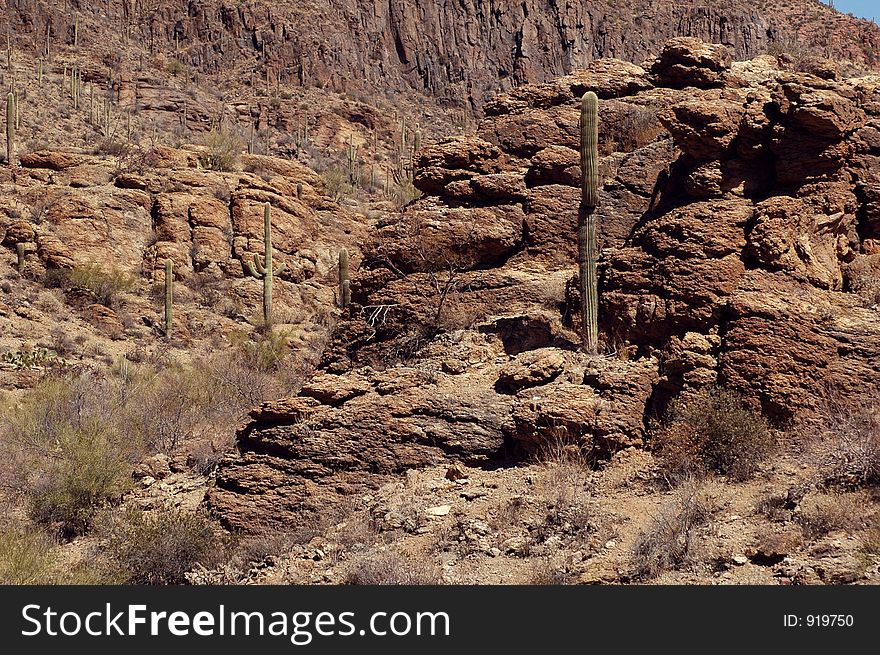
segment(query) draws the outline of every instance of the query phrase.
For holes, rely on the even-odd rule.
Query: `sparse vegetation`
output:
[[[695,479],[691,478],[680,485],[647,528],[640,533],[633,546],[630,561],[634,577],[641,580],[653,578],[665,571],[679,569],[692,563],[695,557],[695,551],[699,530],[708,523],[712,510],[712,502],[700,485]]]
[[[815,496],[806,500],[800,510],[794,515],[797,522],[801,527],[806,539],[816,539],[840,530],[852,533],[862,527],[865,516],[865,508],[870,504],[868,500],[859,494],[845,494],[832,492]]]
[[[410,556],[404,556],[388,548],[377,548],[365,551],[355,556],[346,575],[345,583],[352,585],[427,585],[440,584],[442,580],[439,569],[433,561]]]
[[[54,440],[43,444],[49,451],[47,460],[34,462],[38,467],[36,476],[28,489],[30,513],[36,522],[57,529],[64,538],[84,534],[91,526],[96,512],[105,505],[120,499],[130,477],[130,464],[128,454],[120,442],[119,435],[96,422],[88,421],[77,427],[62,427],[54,433]]]
[[[66,289],[79,288],[85,289],[93,293],[97,302],[111,308],[115,306],[120,294],[133,290],[137,283],[137,278],[133,274],[114,268],[106,269],[96,264],[90,264],[67,270],[59,271],[55,282]]]
[[[833,394],[824,402],[822,421],[819,427],[820,448],[819,467],[826,481],[852,487],[875,485],[880,481],[880,407],[870,396],[848,403],[837,394]]]
[[[199,158],[202,166],[211,170],[229,172],[240,169],[241,152],[243,148],[243,141],[237,136],[227,131],[215,129],[205,135],[202,143],[205,148],[205,153]]]
[[[148,513],[129,507],[119,518],[112,520],[106,528],[107,534],[106,556],[122,570],[127,582],[141,584],[177,584],[185,582],[184,574],[197,563],[218,557],[221,544],[210,521],[204,514],[176,509],[163,509]]]
[[[761,415],[749,408],[741,394],[719,387],[710,387],[671,402],[664,421],[653,432],[654,445],[661,457],[665,471],[672,481],[691,475],[701,475],[712,472],[728,475],[737,480],[748,479],[773,450],[775,443],[774,435]]]
[[[53,558],[51,550],[52,543],[48,536],[42,531],[17,527],[0,531],[0,585],[22,585],[45,584],[48,580],[53,562]]]

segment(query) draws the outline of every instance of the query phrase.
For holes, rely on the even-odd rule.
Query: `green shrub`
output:
[[[240,169],[240,158],[243,145],[242,140],[233,134],[215,129],[205,135],[203,141],[206,151],[199,159],[202,166],[211,170],[228,172]]]
[[[66,288],[79,287],[90,290],[95,296],[98,302],[109,307],[114,306],[119,294],[133,290],[137,284],[137,277],[127,272],[116,269],[105,270],[100,265],[91,264],[65,271],[63,284]]]
[[[661,457],[663,468],[674,478],[695,474],[699,475],[714,471],[741,480],[749,478],[770,453],[775,445],[774,437],[763,417],[748,407],[740,394],[718,387],[711,387],[672,402],[663,423],[653,432],[654,443]]]
[[[35,521],[50,526],[57,526],[62,536],[69,537],[87,532],[98,510],[115,500],[120,499],[130,477],[130,464],[114,446],[114,442],[100,426],[96,425],[91,428],[65,428],[58,433],[56,448],[30,492],[30,514]]]
[[[51,549],[53,543],[44,532],[17,528],[0,532],[0,584],[7,585],[45,584],[48,580],[53,560]]]
[[[340,168],[335,166],[321,174],[322,181],[327,192],[333,200],[338,201],[354,194],[354,189],[349,183],[347,174]]]
[[[107,527],[106,555],[125,572],[127,582],[139,584],[176,584],[185,582],[184,574],[192,569],[195,564],[209,560],[221,552],[220,543],[208,518],[202,513],[169,508],[147,513],[128,507],[122,516]]]

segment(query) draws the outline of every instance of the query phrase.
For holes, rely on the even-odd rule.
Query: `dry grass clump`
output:
[[[826,481],[851,487],[862,487],[876,485],[880,480],[880,403],[871,396],[848,401],[833,395],[825,403],[818,431],[819,466]]]
[[[664,421],[654,431],[653,440],[666,472],[672,480],[714,472],[728,475],[737,480],[744,480],[750,478],[775,447],[775,438],[763,417],[746,405],[742,396],[733,391],[718,387],[710,387],[671,403]]]
[[[591,528],[592,503],[591,494],[591,471],[590,467],[592,450],[590,446],[568,438],[563,432],[556,431],[551,439],[540,449],[538,456],[541,466],[537,487],[540,498],[545,501],[549,510],[546,521],[549,526],[558,526],[569,525],[577,532]]]
[[[441,571],[433,561],[399,554],[393,550],[375,548],[360,553],[353,559],[345,576],[345,583],[352,585],[433,585],[442,583]]]
[[[844,531],[852,534],[864,526],[867,515],[867,508],[870,502],[863,494],[855,493],[842,493],[833,492],[806,498],[801,505],[800,511],[794,514],[795,521],[801,526],[805,539],[817,539],[836,531]]]
[[[695,479],[690,479],[679,486],[672,497],[663,507],[648,527],[640,533],[631,550],[630,562],[634,578],[643,580],[653,578],[665,571],[681,569],[695,561],[695,546],[700,529],[707,525],[713,511],[713,504],[710,497]]]

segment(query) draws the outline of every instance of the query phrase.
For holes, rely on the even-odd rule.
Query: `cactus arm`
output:
[[[280,276],[284,270],[286,270],[287,266],[286,263],[282,263],[274,269],[273,273],[273,277],[276,276]]]
[[[259,279],[264,277],[266,270],[260,261],[260,256],[254,253],[252,261],[248,261],[247,264],[250,274],[254,277]]]

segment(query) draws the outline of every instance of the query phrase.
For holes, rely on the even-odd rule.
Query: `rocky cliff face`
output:
[[[427,195],[401,213],[380,218],[353,283],[353,303],[316,378],[297,397],[256,410],[240,437],[241,452],[223,467],[211,500],[232,525],[252,530],[271,513],[281,518],[332,508],[346,497],[406,469],[457,460],[489,467],[560,437],[591,443],[597,456],[644,441],[646,419],[662,410],[668,397],[716,382],[740,390],[780,423],[814,406],[829,387],[848,395],[880,384],[880,324],[876,247],[877,93],[877,77],[844,81],[782,71],[771,57],[733,63],[725,47],[674,38],[647,70],[621,61],[603,60],[548,84],[522,87],[492,99],[476,136],[450,139],[422,150],[415,182]],[[603,248],[600,289],[606,356],[592,358],[576,353],[574,285],[579,174],[577,146],[578,98],[588,88],[599,93],[603,181],[600,215]]]
[[[325,87],[335,91],[390,92],[412,89],[476,110],[496,91],[527,83],[542,82],[583,67],[595,59],[612,57],[640,63],[672,36],[692,36],[729,46],[738,59],[749,58],[773,48],[791,51],[809,50],[871,66],[880,44],[880,31],[870,23],[839,14],[814,0],[749,2],[735,0],[698,4],[638,0],[622,5],[606,0],[557,3],[528,0],[514,4],[507,2],[420,0],[300,2],[201,0],[180,4],[162,0],[148,4],[117,0],[92,7],[80,2],[82,43],[105,41],[93,32],[106,33],[107,39],[139,43],[152,53],[172,49],[176,58],[204,73],[218,71],[228,75],[233,89],[254,72],[286,83]],[[52,4],[31,0],[16,3],[19,30],[43,36],[47,26],[62,39],[72,38],[73,19]]]

